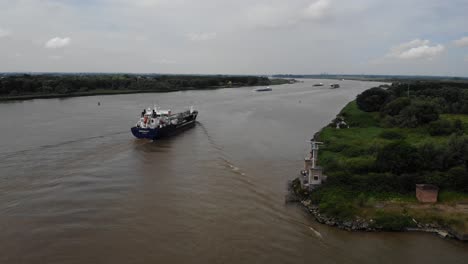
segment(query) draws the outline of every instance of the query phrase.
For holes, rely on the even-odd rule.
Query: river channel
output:
[[[300,83],[272,87],[272,92],[254,92],[252,87],[182,92],[81,97],[61,99],[45,99],[0,103],[0,263],[283,263],[465,263],[468,259],[468,243],[442,239],[430,234],[414,233],[353,233],[318,224],[299,205],[285,205],[286,183],[298,175],[309,147],[307,141],[334,117],[344,105],[365,89],[378,85],[372,82],[340,81],[341,89],[328,89],[329,80],[305,80]],[[154,104],[177,111],[194,104],[199,113],[196,127],[174,137],[153,142],[135,139],[130,132],[143,108]],[[325,82],[324,87],[312,87],[315,82]]]

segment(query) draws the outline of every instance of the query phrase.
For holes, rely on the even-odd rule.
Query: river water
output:
[[[286,183],[297,175],[308,150],[307,140],[318,130],[329,122],[344,105],[362,91],[377,84],[369,82],[341,81],[342,88],[312,87],[314,79],[291,85],[274,86],[272,92],[253,92],[251,88],[243,88],[151,94],[139,94],[36,100],[0,103],[0,263],[313,263],[465,263],[468,258],[468,244],[419,233],[352,233],[318,224],[299,205],[285,205]],[[199,110],[198,125],[175,137],[154,142],[134,139],[129,130],[136,121],[142,109],[155,103],[178,111],[192,104]]]

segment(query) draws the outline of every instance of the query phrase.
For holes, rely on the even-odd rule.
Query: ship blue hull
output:
[[[131,130],[132,134],[137,138],[142,139],[146,138],[147,139],[157,139],[160,134],[159,132],[159,128],[153,128],[155,129],[148,128],[144,128],[132,127]]]
[[[196,116],[194,116],[187,121],[177,125],[168,125],[164,127],[149,128],[133,127],[131,129],[132,134],[137,138],[142,139],[147,139],[154,140],[165,137],[172,136],[189,128],[194,127],[195,123]]]

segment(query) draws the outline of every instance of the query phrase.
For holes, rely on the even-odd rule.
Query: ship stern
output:
[[[142,139],[156,139],[158,135],[158,133],[157,129],[153,128],[146,128],[136,127],[132,127],[131,130],[132,134],[137,138]]]

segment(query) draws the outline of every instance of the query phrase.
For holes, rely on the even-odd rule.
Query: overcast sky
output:
[[[397,74],[468,76],[468,0],[237,0],[233,1],[221,0],[0,0],[0,71],[125,72],[227,74],[266,74],[283,73],[304,74],[308,73]]]

